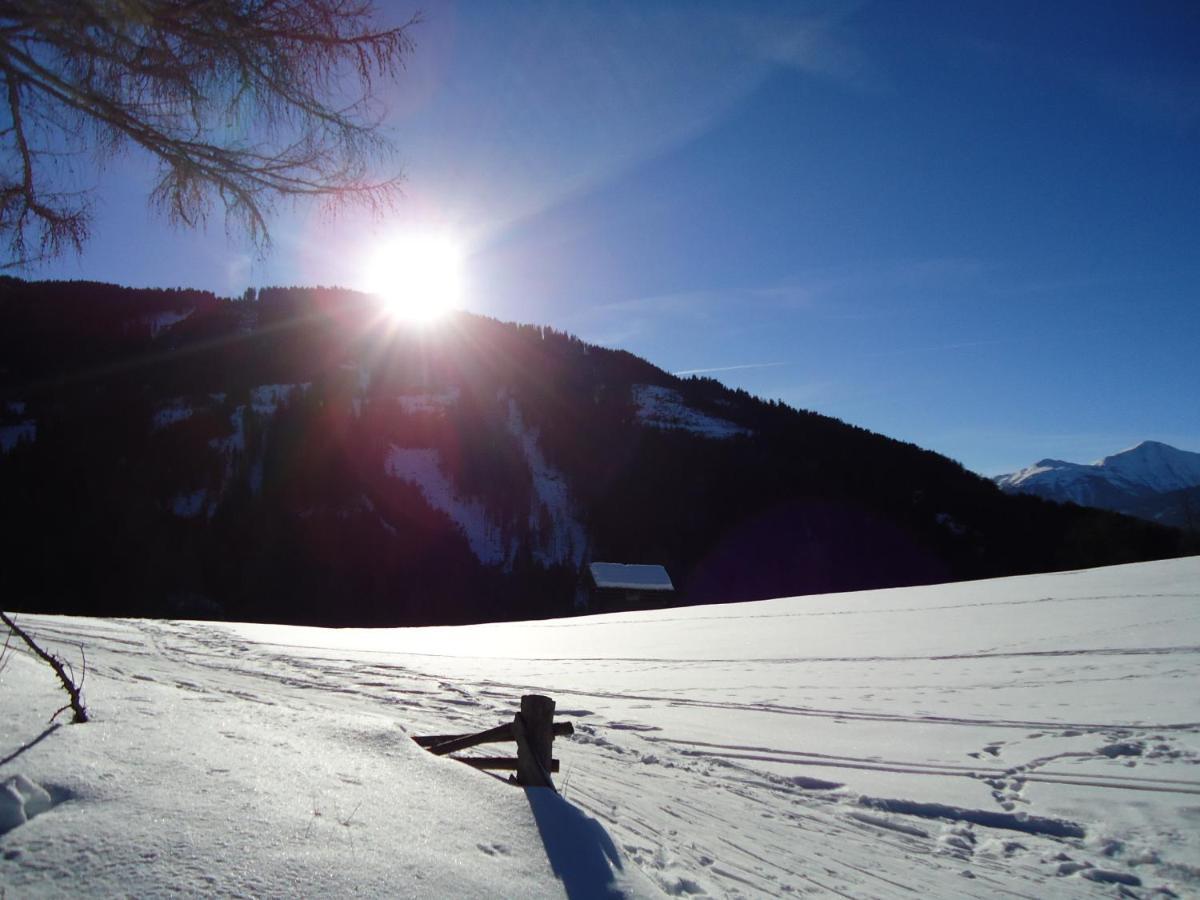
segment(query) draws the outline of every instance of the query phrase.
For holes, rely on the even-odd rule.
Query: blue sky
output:
[[[929,447],[989,475],[1050,456],[1085,462],[1149,438],[1200,451],[1200,22],[1196,3],[716,3],[428,3],[405,80],[382,97],[408,180],[401,206],[383,222],[348,211],[331,220],[306,207],[279,209],[272,252],[263,259],[214,220],[203,233],[173,231],[147,209],[147,161],[120,157],[98,175],[95,237],[82,254],[27,273],[31,277],[93,278],[137,285],[193,285],[232,295],[253,284],[334,284],[360,288],[368,249],[398,230],[433,229],[457,234],[468,254],[466,308],[507,319],[553,325],[595,342],[628,349],[671,371],[704,371],[728,384]],[[385,14],[406,17],[409,7],[384,2]]]

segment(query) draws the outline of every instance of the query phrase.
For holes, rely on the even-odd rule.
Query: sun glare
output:
[[[390,240],[378,246],[368,265],[367,282],[368,290],[379,297],[387,313],[395,319],[417,324],[427,324],[438,320],[461,303],[463,288],[463,256],[460,247],[451,239],[442,235],[409,235]]]

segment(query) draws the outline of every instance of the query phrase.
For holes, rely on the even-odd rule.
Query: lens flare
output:
[[[431,324],[461,304],[463,289],[463,253],[458,244],[447,236],[428,234],[396,237],[382,243],[374,252],[368,264],[366,279],[367,290],[378,296],[387,314],[397,320],[417,324]]]

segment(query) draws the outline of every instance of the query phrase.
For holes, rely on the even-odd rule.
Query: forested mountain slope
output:
[[[937,582],[1135,561],[1187,552],[1182,533],[1106,513],[1009,495],[945,457],[815,414],[754,398],[707,379],[679,379],[628,353],[591,346],[558,331],[461,314],[428,331],[396,325],[365,295],[330,289],[269,288],[232,301],[197,291],[150,291],[87,283],[34,283],[0,280],[0,511],[6,560],[6,606],[30,610],[115,615],[211,617],[330,624],[445,623],[567,614],[578,607],[581,566],[592,560],[665,564],[678,590],[673,603],[696,603]]]

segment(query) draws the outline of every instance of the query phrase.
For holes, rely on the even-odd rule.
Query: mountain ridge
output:
[[[1033,494],[1056,502],[1069,502],[1111,510],[1180,527],[1196,528],[1196,521],[1191,512],[1191,492],[1200,487],[1200,453],[1180,449],[1158,441],[1147,440],[1090,464],[1083,464],[1053,459],[1044,459],[1019,471],[998,476],[993,479],[1000,488],[1008,492]]]
[[[263,288],[235,301],[200,292],[136,290],[109,285],[0,279],[0,523],[11,560],[10,606],[47,612],[233,619],[343,625],[451,623],[571,614],[584,606],[581,572],[590,561],[665,565],[678,589],[676,603],[704,603],[989,577],[1160,558],[1186,552],[1180,534],[1112,515],[1009,496],[945,456],[831,418],[751,396],[702,377],[679,378],[625,351],[596,347],[557,330],[462,313],[427,333],[396,327],[367,296],[337,289]]]

